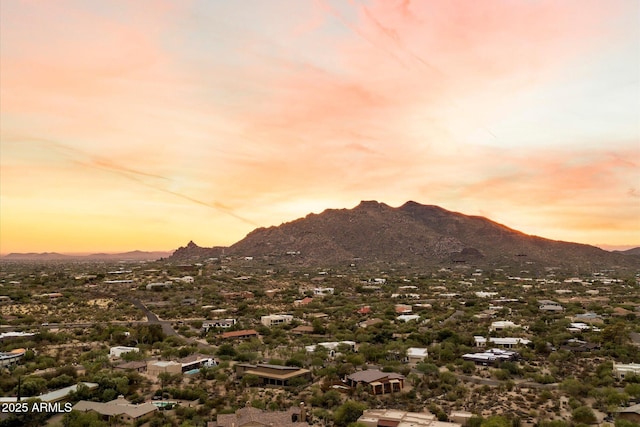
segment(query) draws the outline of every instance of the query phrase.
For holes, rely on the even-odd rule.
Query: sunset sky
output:
[[[362,200],[377,200],[396,207],[410,200],[468,214],[485,216],[528,234],[595,245],[640,246],[640,1],[434,0],[318,0],[68,1],[2,0],[0,10],[0,252],[108,252],[132,250],[172,250],[193,240],[201,246],[231,245],[256,227],[276,225],[328,208],[352,208]]]

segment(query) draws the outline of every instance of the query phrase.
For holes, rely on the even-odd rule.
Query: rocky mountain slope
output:
[[[564,267],[595,268],[617,265],[628,266],[640,265],[640,257],[612,253],[592,246],[551,240],[525,234],[480,216],[470,216],[446,210],[440,207],[409,202],[397,208],[373,201],[366,201],[351,209],[331,209],[274,227],[256,229],[227,250],[227,254],[277,259],[287,257],[306,265],[343,265],[351,263],[381,264],[436,265],[463,263],[478,265],[496,265],[517,263]]]

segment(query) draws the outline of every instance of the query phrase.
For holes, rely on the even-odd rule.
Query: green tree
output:
[[[339,407],[336,411],[334,415],[334,421],[338,427],[344,427],[351,423],[356,422],[363,413],[366,408],[365,404],[353,401],[347,401]]]
[[[511,423],[506,417],[502,416],[491,416],[482,422],[481,427],[511,427]]]
[[[591,424],[596,423],[597,419],[593,411],[590,407],[586,406],[581,406],[573,410],[572,415],[572,420],[577,423],[586,424]]]

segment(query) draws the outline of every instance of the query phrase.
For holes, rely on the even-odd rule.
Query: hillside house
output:
[[[249,330],[242,330],[226,332],[221,334],[220,337],[223,339],[249,339],[254,337],[258,337],[259,335],[256,330],[251,329]]]
[[[374,395],[381,395],[403,391],[405,376],[391,372],[387,373],[376,369],[372,369],[368,370],[359,371],[347,376],[346,383],[353,388],[360,384],[365,386]]]
[[[513,323],[515,322],[509,321],[494,321],[496,322],[492,322],[490,326],[489,331],[500,331],[508,329],[513,329],[520,328],[523,326]]]
[[[323,296],[330,295],[334,294],[335,289],[331,287],[317,287],[313,289],[313,294],[316,296]]]
[[[120,346],[114,346],[116,347],[111,347],[109,352],[109,356],[113,358],[120,358],[123,354],[131,352],[140,352],[139,348],[134,347]]]
[[[356,342],[352,341],[341,341],[339,342],[322,342],[315,345],[310,345],[305,347],[307,353],[311,353],[315,351],[318,346],[326,348],[329,352],[329,357],[334,357],[337,353],[340,346],[344,347],[348,347],[350,351],[357,352],[357,346]]]
[[[396,304],[394,308],[396,313],[399,314],[408,314],[412,313],[413,309],[411,305],[401,304]]]
[[[359,327],[364,328],[365,328],[379,324],[385,322],[381,319],[377,318],[373,318],[359,323]]]
[[[240,379],[246,375],[255,375],[262,381],[263,385],[288,386],[291,379],[301,377],[311,380],[311,372],[307,369],[301,368],[294,366],[288,366],[264,364],[256,364],[239,363],[235,365],[236,374]]]
[[[460,427],[462,424],[438,421],[435,415],[429,412],[410,412],[394,409],[369,409],[364,411],[362,415],[358,418],[357,422],[367,427],[386,427],[390,426],[405,427]]]
[[[407,362],[412,366],[424,361],[428,356],[428,352],[427,348],[418,348],[412,347],[407,349]]]
[[[157,282],[155,283],[150,283],[146,285],[146,289],[149,290],[156,290],[169,288],[172,286],[172,282],[167,282],[161,283]]]
[[[175,374],[182,374],[182,364],[174,361],[155,361],[147,364],[147,371],[149,375],[157,376],[162,373]]]
[[[271,426],[284,427],[309,427],[307,420],[308,416],[308,412],[303,403],[299,408],[293,407],[286,411],[280,411],[270,412],[249,406],[239,409],[233,414],[217,414],[217,421],[208,423],[206,427],[267,427]]]
[[[25,356],[26,350],[24,349],[16,349],[9,352],[0,352],[0,367],[4,367],[9,366],[16,364]]]
[[[474,336],[474,343],[476,347],[483,348],[487,346],[487,342],[500,347],[508,349],[523,345],[527,345],[531,343],[531,341],[527,339],[522,338],[506,337],[507,338],[489,337],[488,339],[482,336]]]
[[[538,302],[539,306],[539,310],[543,312],[560,312],[564,311],[564,307],[557,302],[552,300],[539,300]]]
[[[202,330],[207,333],[210,329],[214,328],[228,329],[237,324],[237,319],[229,318],[227,319],[217,319],[209,321],[204,321],[202,325]]]
[[[479,365],[493,365],[500,362],[517,360],[520,357],[518,353],[514,351],[497,349],[490,349],[482,353],[470,353],[462,355],[462,359],[467,361],[471,361]]]
[[[293,320],[293,316],[286,314],[278,314],[272,315],[262,316],[260,321],[262,325],[269,327],[285,324],[290,324]]]
[[[83,412],[87,412],[91,411],[99,414],[102,419],[108,421],[110,425],[125,423],[127,424],[140,423],[149,418],[159,409],[151,403],[145,403],[137,405],[132,404],[121,396],[116,399],[107,403],[80,400],[77,404],[73,406],[72,410]]]
[[[627,377],[632,375],[636,376],[640,376],[640,364],[633,363],[631,364],[615,364],[614,362],[613,369],[613,373],[618,379],[623,380]]]

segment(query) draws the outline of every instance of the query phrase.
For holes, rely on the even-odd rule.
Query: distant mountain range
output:
[[[617,250],[612,252],[619,253],[626,255],[640,255],[640,247],[635,247],[637,248],[634,248],[622,251]]]
[[[130,260],[138,261],[151,260],[157,260],[161,258],[166,258],[172,255],[172,252],[156,251],[150,252],[140,251],[135,251],[112,254],[100,253],[85,255],[67,255],[53,252],[37,253],[11,253],[0,258],[0,260],[12,261],[59,261],[90,260],[107,260],[111,261]]]
[[[256,229],[240,241],[227,248],[200,248],[192,242],[174,252],[170,259],[183,261],[227,255],[252,257],[312,266],[346,265],[350,264],[407,265],[418,266],[462,264],[499,266],[517,264],[581,269],[602,268],[614,266],[640,267],[640,247],[621,253],[609,252],[593,246],[552,240],[525,234],[479,216],[470,216],[446,210],[437,206],[425,205],[410,201],[397,208],[374,201],[364,201],[352,209],[329,209],[319,214],[310,214],[303,218],[277,226]]]

